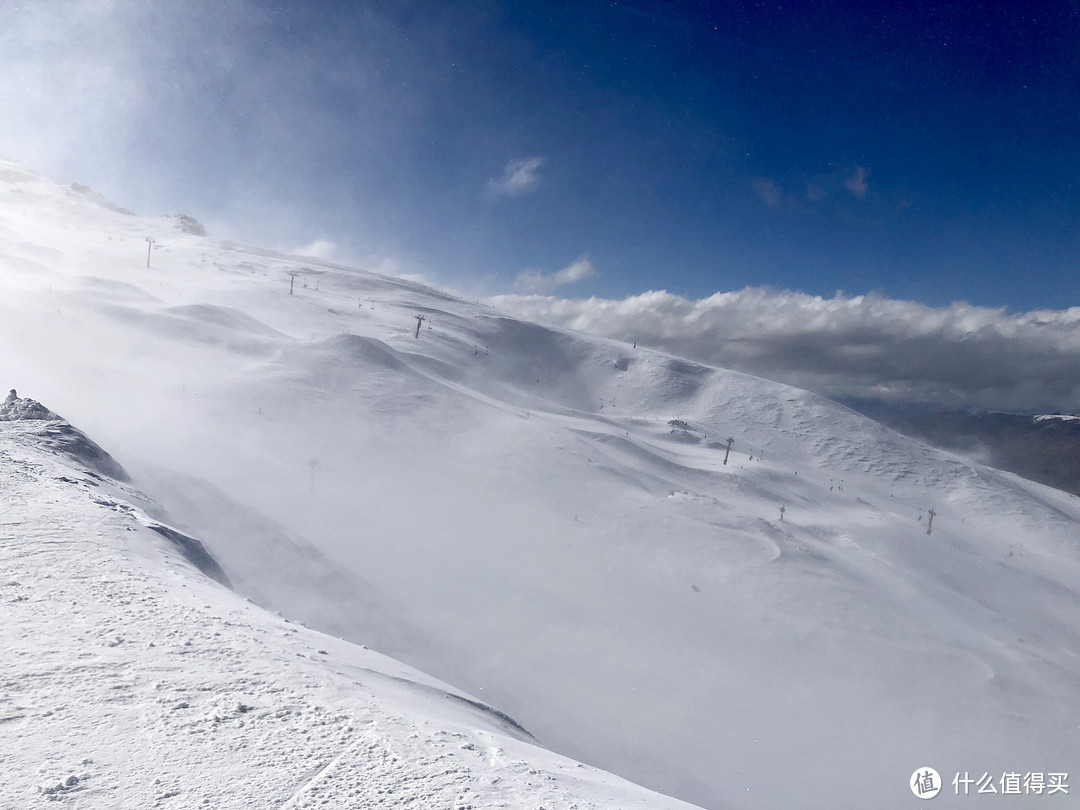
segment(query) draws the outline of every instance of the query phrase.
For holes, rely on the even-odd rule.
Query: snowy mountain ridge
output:
[[[173,219],[125,216],[13,166],[0,174],[0,377],[46,401],[108,447],[181,530],[201,539],[241,591],[293,617],[378,649],[456,685],[519,721],[544,745],[706,808],[901,807],[914,800],[908,783],[915,768],[930,765],[942,772],[1066,771],[1078,752],[1080,509],[1076,498],[922,445],[823,398],[784,385],[537,323],[401,279],[187,234]],[[1001,806],[1025,806],[1023,797],[998,796]]]

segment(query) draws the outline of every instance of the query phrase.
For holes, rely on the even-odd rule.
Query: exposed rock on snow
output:
[[[219,564],[207,551],[203,544],[197,540],[175,529],[155,523],[148,523],[148,527],[170,541],[180,552],[187,561],[204,574],[226,586],[231,587],[229,579]]]
[[[178,228],[185,233],[197,236],[207,236],[206,228],[194,217],[185,214],[176,214],[175,218]]]

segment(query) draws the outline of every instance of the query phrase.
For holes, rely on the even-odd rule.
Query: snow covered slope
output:
[[[448,680],[516,718],[546,746],[708,808],[902,807],[915,800],[907,784],[917,766],[943,773],[1067,772],[1078,756],[1080,509],[1078,499],[928,448],[828,401],[790,387],[534,323],[404,280],[199,238],[172,218],[134,218],[11,166],[0,172],[0,380],[31,392],[88,430],[184,525],[203,539],[239,587],[272,605],[278,591],[315,626],[328,627]],[[366,591],[346,606],[318,579],[332,570]],[[1031,797],[997,796],[1000,806],[1026,806]],[[948,785],[937,806],[964,802]],[[147,237],[157,240],[147,269]],[[317,560],[298,567],[313,546]]]
[[[274,617],[195,570],[190,561],[196,542],[148,517],[141,493],[62,456],[49,445],[49,436],[62,422],[0,421],[0,601],[2,605],[0,691],[0,806],[103,808],[378,808],[585,807],[690,808],[538,748],[514,722],[459,691],[374,652]]]
[[[897,421],[894,426],[897,430],[933,445],[972,457],[981,462],[1074,494],[1080,494],[1080,417],[1060,414],[1035,416],[1015,413],[951,411],[922,414]]]

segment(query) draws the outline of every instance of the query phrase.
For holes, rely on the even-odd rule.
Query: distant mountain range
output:
[[[1067,415],[1030,415],[994,412],[974,413],[963,411],[948,411],[909,417],[893,422],[892,426],[901,432],[941,448],[973,456],[980,462],[1080,496],[1080,417]]]

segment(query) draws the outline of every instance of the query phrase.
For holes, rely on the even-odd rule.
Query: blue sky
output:
[[[145,214],[185,209],[227,235],[288,248],[326,239],[342,259],[380,259],[456,286],[494,292],[513,290],[519,273],[552,274],[585,257],[596,272],[560,289],[562,295],[619,297],[658,288],[698,298],[751,285],[821,294],[870,292],[941,306],[955,300],[1019,310],[1080,304],[1080,14],[1075,3],[980,4],[549,2],[220,2],[43,2],[26,7],[3,1],[4,106],[17,111],[0,132],[0,151],[61,181],[78,180]],[[517,167],[517,185],[498,184]]]

